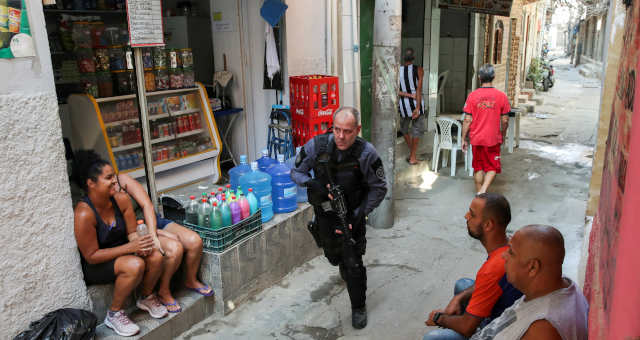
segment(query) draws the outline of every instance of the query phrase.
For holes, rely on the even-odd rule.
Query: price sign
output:
[[[161,0],[127,0],[127,13],[131,47],[160,46],[164,46],[162,14]]]

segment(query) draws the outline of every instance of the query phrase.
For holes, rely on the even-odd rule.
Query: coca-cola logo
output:
[[[319,110],[318,112],[318,116],[328,116],[332,115],[332,110]]]

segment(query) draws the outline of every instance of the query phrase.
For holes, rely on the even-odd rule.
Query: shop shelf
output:
[[[44,9],[44,14],[65,14],[88,15],[101,14],[122,15],[122,16],[126,15],[126,10],[82,10],[60,9]]]
[[[194,130],[178,134],[174,136],[174,135],[153,139],[151,140],[151,144],[155,144],[173,140],[178,138],[182,138],[202,133],[203,129]],[[134,143],[112,148],[112,152],[118,152],[132,149],[142,147],[142,143]]]
[[[153,115],[149,116],[149,120],[151,121],[164,118],[168,118],[172,116],[176,116],[194,113],[200,112],[201,110],[200,108],[185,110],[173,112],[171,115],[167,114]],[[108,127],[120,125],[127,123],[136,123],[140,121],[137,117],[132,119],[121,120],[113,122],[105,123],[105,127]]]
[[[116,96],[112,97],[94,98],[97,103],[111,102],[115,101],[119,101],[129,99],[135,99],[137,95],[133,94],[129,94],[129,95]]]
[[[161,91],[149,92],[146,93],[147,97],[152,96],[164,95],[173,94],[187,92],[193,92],[198,91],[199,87],[195,87],[191,88],[187,88],[172,90]]]
[[[197,153],[170,160],[162,161],[158,162],[154,162],[154,172],[160,172],[172,169],[178,167],[193,163],[210,158],[217,157],[219,153],[217,149],[210,149]],[[133,178],[139,178],[145,176],[145,169],[141,167],[139,168],[129,169],[121,171],[123,173],[127,173]]]

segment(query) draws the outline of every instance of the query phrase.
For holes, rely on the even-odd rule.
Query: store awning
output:
[[[513,0],[439,0],[439,8],[458,9],[464,9],[473,12],[509,17]]]

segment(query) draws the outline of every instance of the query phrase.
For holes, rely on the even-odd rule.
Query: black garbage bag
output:
[[[81,309],[63,308],[48,313],[41,319],[31,323],[29,329],[17,335],[13,340],[87,340],[94,339],[97,322],[95,314]]]

